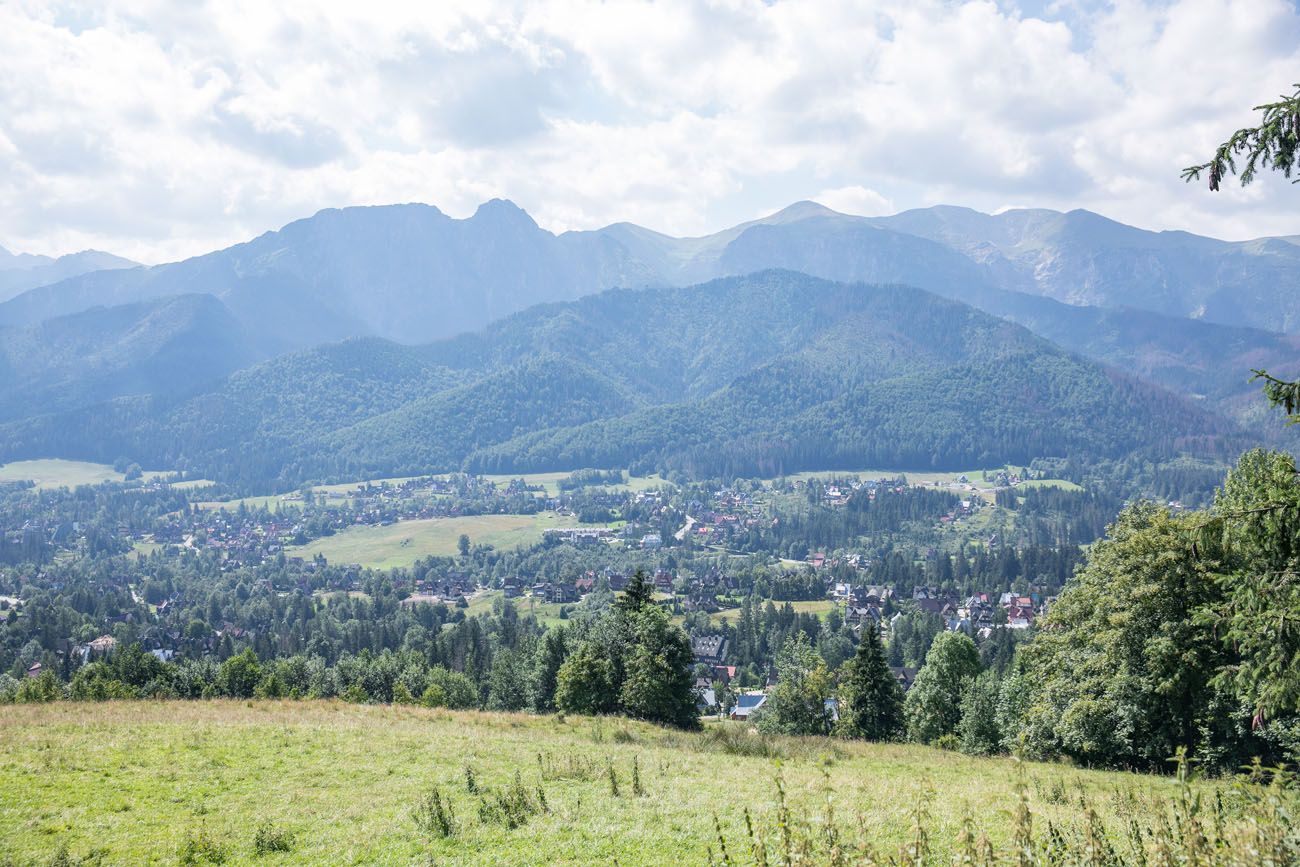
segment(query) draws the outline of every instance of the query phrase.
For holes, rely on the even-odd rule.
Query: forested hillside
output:
[[[1220,456],[1237,441],[1234,427],[1170,393],[1069,354],[1017,326],[914,288],[839,284],[776,270],[679,289],[616,291],[564,304],[544,305],[504,320],[481,332],[415,348],[367,339],[289,355],[235,374],[208,392],[186,399],[126,398],[95,408],[0,427],[0,455],[37,457],[43,451],[110,461],[120,457],[253,485],[293,486],[306,480],[460,469],[508,472],[604,466],[667,467],[703,474],[792,472],[800,469],[873,465],[954,468],[1057,455],[1096,460],[1138,452],[1164,458],[1181,450]]]
[[[98,307],[21,328],[0,328],[0,419],[7,420],[83,407],[125,395],[146,394],[169,396],[209,385],[260,357],[226,307],[210,295],[185,295],[108,308]]]
[[[229,249],[158,267],[96,271],[33,289],[0,306],[0,368],[11,380],[0,421],[73,413],[19,424],[1,434],[7,455],[88,454],[76,428],[92,422],[114,432],[93,454],[142,453],[204,461],[216,450],[280,434],[278,399],[308,401],[293,429],[315,439],[451,385],[437,376],[388,398],[392,380],[381,359],[360,380],[378,387],[376,396],[341,387],[332,373],[322,383],[297,381],[315,370],[303,349],[352,337],[378,336],[425,348],[400,363],[464,371],[469,380],[524,356],[549,351],[606,374],[646,406],[701,400],[786,353],[807,351],[811,339],[839,323],[873,346],[849,352],[849,367],[872,381],[930,369],[927,322],[907,323],[882,337],[865,318],[838,323],[859,308],[837,296],[809,298],[755,289],[733,298],[687,289],[664,289],[658,305],[606,291],[579,306],[542,307],[513,319],[509,315],[541,302],[565,301],[612,287],[672,287],[778,267],[849,283],[898,283],[918,287],[1024,325],[1062,347],[1164,386],[1280,445],[1295,437],[1260,411],[1247,375],[1252,366],[1288,373],[1295,357],[1295,337],[1185,318],[1205,309],[1206,292],[1224,297],[1289,276],[1291,243],[1237,245],[1175,233],[1150,234],[1082,212],[1014,211],[995,216],[944,206],[874,219],[847,216],[808,201],[701,239],[672,238],[630,224],[553,235],[508,201],[491,201],[462,221],[423,205],[328,210]],[[218,393],[214,430],[193,432],[176,400],[237,369],[246,372]],[[781,440],[780,453],[801,453],[778,424],[742,433]],[[497,435],[471,438],[472,450],[494,448],[485,461],[503,465]],[[180,434],[163,436],[140,422],[172,413]],[[380,463],[407,466],[434,453],[419,447]],[[382,452],[343,445],[350,466]],[[553,427],[524,418],[515,425],[521,435]],[[916,310],[882,311],[886,330]],[[856,454],[885,455],[889,450],[858,440]],[[1286,329],[1290,314],[1284,310],[1261,325]],[[942,444],[942,438],[911,447],[908,459]],[[463,441],[438,457],[467,455]],[[519,465],[555,462],[539,452]],[[996,452],[966,443],[962,455]],[[100,260],[91,255],[75,260],[88,268]],[[267,366],[248,365],[290,352]],[[795,377],[804,393],[818,386]],[[1098,303],[1083,308],[1056,299]],[[1060,288],[1087,286],[1084,296]],[[1100,439],[1128,436],[1109,430]]]

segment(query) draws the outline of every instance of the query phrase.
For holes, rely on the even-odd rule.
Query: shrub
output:
[[[209,835],[202,828],[198,833],[188,835],[182,844],[178,853],[178,861],[182,865],[222,864],[227,860],[227,854],[226,847]]]
[[[268,822],[262,822],[257,828],[254,835],[253,848],[255,854],[262,855],[271,853],[292,851],[293,835],[287,831],[278,829]]]
[[[412,817],[419,831],[426,836],[443,838],[452,836],[456,829],[454,812],[450,800],[443,797],[438,787],[434,785],[417,804],[412,812]]]
[[[517,771],[513,783],[500,790],[488,790],[480,800],[479,809],[479,819],[486,824],[499,824],[511,829],[522,826],[534,815],[549,811],[544,793],[540,786],[532,793],[522,783],[520,775]]]

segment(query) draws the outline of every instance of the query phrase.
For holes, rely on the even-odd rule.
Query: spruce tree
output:
[[[638,569],[629,583],[623,595],[616,600],[615,605],[616,609],[627,615],[653,603],[654,589],[653,585],[642,570]]]
[[[845,736],[875,741],[895,740],[901,736],[905,727],[903,711],[904,692],[889,667],[881,641],[878,627],[873,623],[863,626],[862,637],[854,657],[847,665],[847,679],[844,685],[844,706],[841,713],[840,730]]]

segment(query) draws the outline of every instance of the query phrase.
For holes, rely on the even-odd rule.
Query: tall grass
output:
[[[969,865],[973,867],[1034,867],[1056,865],[1079,867],[1282,867],[1300,864],[1300,830],[1294,823],[1300,816],[1300,794],[1287,771],[1255,769],[1252,774],[1208,799],[1190,786],[1186,763],[1179,758],[1177,795],[1169,802],[1143,803],[1128,792],[1115,791],[1107,820],[1091,797],[1080,790],[1072,801],[1062,789],[1058,796],[1077,810],[1075,822],[1041,821],[1033,814],[1023,777],[1018,785],[1016,801],[1009,812],[1010,834],[996,844],[967,817],[951,846],[936,846],[937,831],[929,813],[935,795],[931,790],[913,806],[908,840],[887,850],[873,842],[876,836],[861,815],[853,824],[841,825],[829,793],[821,815],[795,812],[788,803],[782,778],[776,777],[772,807],[766,825],[757,825],[748,809],[742,811],[746,839],[729,841],[716,814],[714,818],[715,843],[708,851],[709,865],[776,867],[846,867],[851,864],[902,867],[937,867],[941,865]]]

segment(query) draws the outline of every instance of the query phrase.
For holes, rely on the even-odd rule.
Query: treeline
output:
[[[558,481],[557,486],[560,491],[571,491],[586,487],[624,484],[627,475],[621,470],[582,469],[573,472]]]
[[[321,655],[300,653],[263,659],[250,646],[220,661],[210,656],[165,662],[136,643],[77,668],[65,684],[51,669],[22,679],[0,674],[0,701],[107,700],[141,698],[341,698],[351,702],[418,703],[431,707],[547,712],[557,710],[587,714],[616,713],[681,728],[699,727],[689,639],[653,601],[653,587],[640,572],[616,603],[544,633],[534,619],[521,620],[512,605],[498,605],[494,616],[464,619],[420,648],[417,641],[401,650],[347,652],[332,661]]]
[[[1101,537],[1122,505],[1121,498],[1104,490],[1069,490],[1058,487],[1000,488],[995,495],[996,505],[1016,512],[1016,533],[1029,544],[1037,546],[1074,546],[1088,544]]]
[[[821,505],[822,486],[814,481],[807,486],[808,496],[812,502],[807,509],[778,509],[777,521],[764,526],[752,528],[735,542],[735,548],[744,551],[772,551],[800,560],[813,550],[828,551],[859,545],[863,537],[899,533],[913,522],[936,523],[940,517],[954,510],[961,500],[950,492],[915,487],[879,488],[873,494],[865,489],[854,492],[844,508],[827,508]]]

